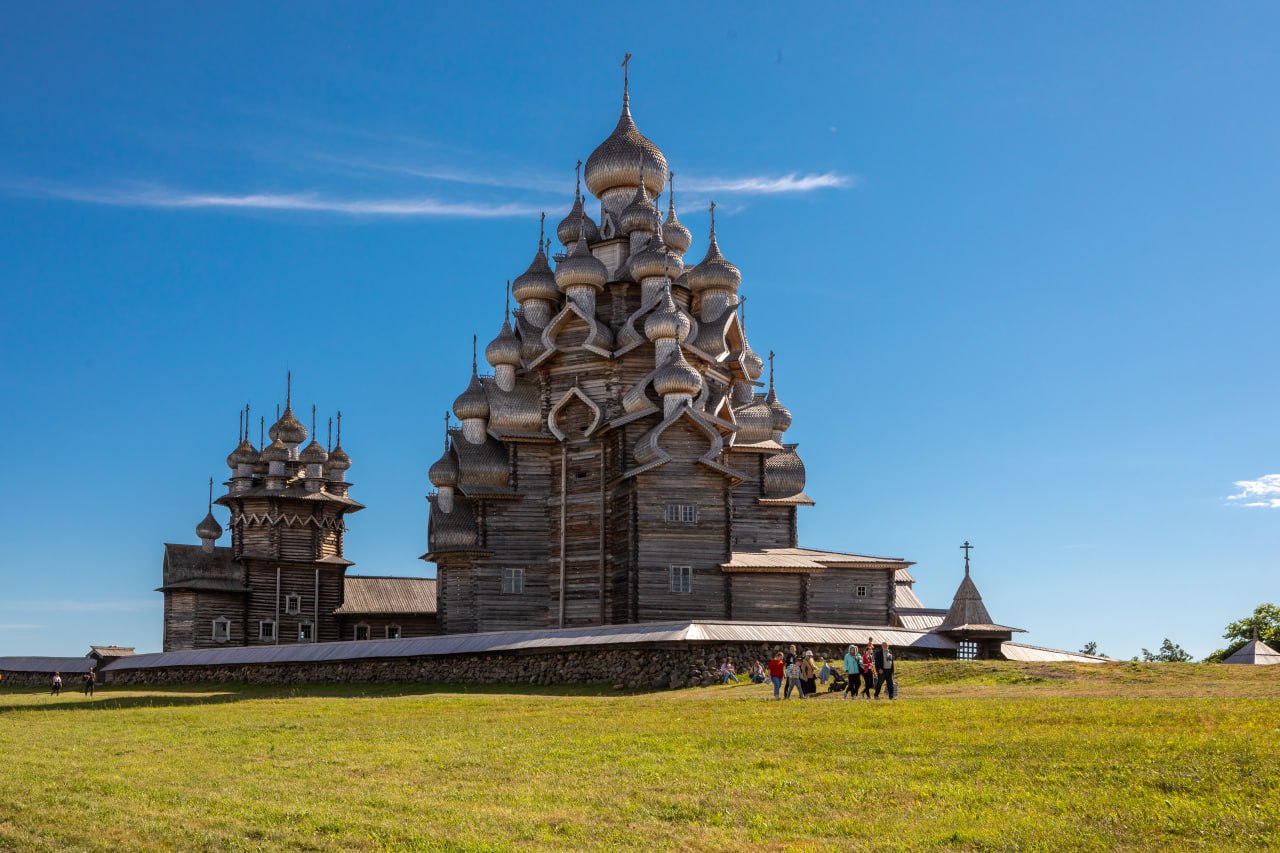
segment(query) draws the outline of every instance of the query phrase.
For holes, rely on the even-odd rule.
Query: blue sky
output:
[[[1219,646],[1223,625],[1280,596],[1280,399],[1275,382],[1280,116],[1275,108],[1280,12],[1268,4],[833,4],[790,13],[777,4],[683,4],[592,19],[579,6],[374,4],[66,4],[9,5],[0,28],[0,389],[8,487],[0,495],[6,557],[0,599],[0,654],[77,654],[96,642],[159,648],[162,542],[193,542],[209,476],[223,479],[240,406],[274,412],[290,368],[299,409],[342,410],[354,496],[370,507],[351,520],[347,552],[364,574],[422,574],[428,467],[439,451],[441,414],[465,386],[473,330],[486,342],[501,324],[503,283],[529,264],[542,209],[557,223],[571,204],[574,165],[613,129],[620,101],[622,52],[632,51],[632,112],[677,171],[677,201],[700,259],[713,197],[721,248],[742,270],[753,347],[778,352],[778,381],[818,506],[801,514],[802,543],[913,559],[925,603],[945,607],[962,575],[961,541],[974,541],[974,575],[995,619],[1029,629],[1027,642],[1130,656],[1169,637],[1201,656]]]

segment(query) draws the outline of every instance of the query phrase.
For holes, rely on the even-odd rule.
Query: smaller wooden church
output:
[[[337,443],[326,448],[316,441],[314,415],[310,433],[292,412],[290,380],[284,410],[267,434],[272,442],[258,451],[249,440],[248,409],[242,412],[238,444],[226,460],[230,473],[226,493],[214,500],[211,480],[208,513],[195,529],[201,545],[165,544],[163,568],[164,651],[228,646],[262,646],[325,641],[387,639],[436,633],[435,579],[354,576],[346,573],[353,563],[344,557],[345,516],[364,507],[349,497],[346,476],[352,462],[341,446],[341,416],[339,412]],[[214,502],[230,510],[231,546],[216,546],[224,531],[211,510]]]

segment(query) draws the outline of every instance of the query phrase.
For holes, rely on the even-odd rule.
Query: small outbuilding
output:
[[[1256,630],[1254,638],[1223,661],[1227,664],[1264,665],[1275,665],[1280,664],[1280,653],[1258,639]]]

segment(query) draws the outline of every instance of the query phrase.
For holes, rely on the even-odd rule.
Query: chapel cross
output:
[[[628,69],[629,62],[632,57],[631,53],[625,53],[624,58],[621,64],[624,70],[624,95],[627,94],[629,80],[628,79],[629,67]]]
[[[974,547],[966,540],[964,544],[960,546],[965,552],[965,570],[966,578],[969,574],[970,570],[970,552]]]

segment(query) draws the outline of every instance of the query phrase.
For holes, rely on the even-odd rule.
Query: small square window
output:
[[[358,641],[368,640],[370,637],[370,626],[362,623],[354,626],[354,639]]]
[[[297,594],[289,594],[285,596],[285,612],[289,615],[298,615],[301,611],[301,596]]]
[[[687,566],[670,566],[670,590],[674,593],[691,593],[691,567]]]
[[[868,594],[868,587],[864,585],[860,585],[856,587],[856,597],[866,597]]]
[[[220,617],[212,621],[212,639],[216,642],[228,642],[230,639],[230,629],[231,623],[229,619],[225,617]]]
[[[313,640],[314,636],[314,632],[312,623],[308,622],[299,623],[298,630],[298,640],[302,642],[308,642]]]
[[[502,580],[502,593],[507,594],[518,594],[523,593],[524,572],[524,568],[504,568]]]
[[[401,628],[397,625],[391,625],[386,627],[386,639],[401,639]]]
[[[963,660],[977,660],[979,648],[977,641],[967,640],[963,640],[958,643],[957,654],[957,658]]]
[[[270,641],[276,639],[276,625],[274,621],[261,621],[259,624],[259,640]]]

